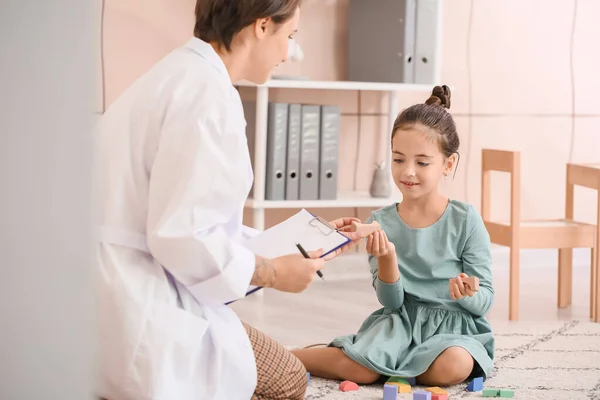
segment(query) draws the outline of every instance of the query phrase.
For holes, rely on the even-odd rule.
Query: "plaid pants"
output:
[[[274,340],[249,325],[243,324],[247,332],[255,355],[257,368],[257,386],[254,394],[251,400],[265,400],[269,399],[274,400],[278,399],[299,400],[304,399],[307,386],[307,373],[305,368],[298,358]]]

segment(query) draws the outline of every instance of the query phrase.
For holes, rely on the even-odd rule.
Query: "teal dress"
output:
[[[485,380],[493,368],[494,342],[491,326],[485,316],[492,306],[494,295],[491,273],[491,253],[489,236],[480,216],[472,206],[451,199],[442,216],[431,226],[424,228],[410,228],[399,216],[395,204],[373,212],[367,223],[377,221],[396,248],[400,279],[392,284],[385,283],[378,278],[377,258],[369,256],[374,288],[382,308],[372,313],[363,323],[357,333],[336,338],[328,346],[341,348],[347,356],[364,366],[385,376],[415,377],[425,372],[436,358],[448,347],[457,346],[466,349],[476,362],[470,377],[482,376]],[[480,289],[473,297],[451,300],[449,292],[449,279],[454,278],[462,272],[480,278]]]

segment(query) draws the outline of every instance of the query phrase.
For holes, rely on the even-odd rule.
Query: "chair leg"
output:
[[[510,265],[509,288],[509,320],[514,321],[519,320],[519,306],[520,272],[520,248],[516,246],[512,246],[510,249]]]
[[[596,296],[598,296],[598,289],[596,286],[596,274],[598,273],[597,269],[598,267],[596,264],[596,253],[592,246],[592,254],[590,268],[590,318],[595,321],[596,317],[596,313],[598,312],[596,308]]]
[[[595,322],[600,322],[600,294],[598,290],[600,286],[600,278],[598,274],[600,273],[600,263],[598,257],[598,253],[593,247],[591,250],[591,267],[590,278],[591,282],[590,287],[590,315],[591,319]]]
[[[572,275],[573,253],[573,249],[567,248],[569,249],[559,249],[558,270],[558,307],[563,308],[569,306],[572,302]]]

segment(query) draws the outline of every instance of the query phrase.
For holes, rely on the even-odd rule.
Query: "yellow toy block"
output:
[[[439,387],[428,387],[430,388],[426,388],[425,390],[432,393],[437,394],[447,395],[449,393]]]
[[[411,386],[400,382],[388,382],[390,381],[386,382],[386,385],[392,385],[398,387],[398,393],[410,393],[411,391]]]

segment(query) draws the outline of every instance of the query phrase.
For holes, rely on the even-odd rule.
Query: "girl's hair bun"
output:
[[[432,105],[437,105],[447,109],[449,109],[451,104],[451,93],[449,87],[445,85],[441,86],[435,86],[430,97],[425,101],[425,104]]]

